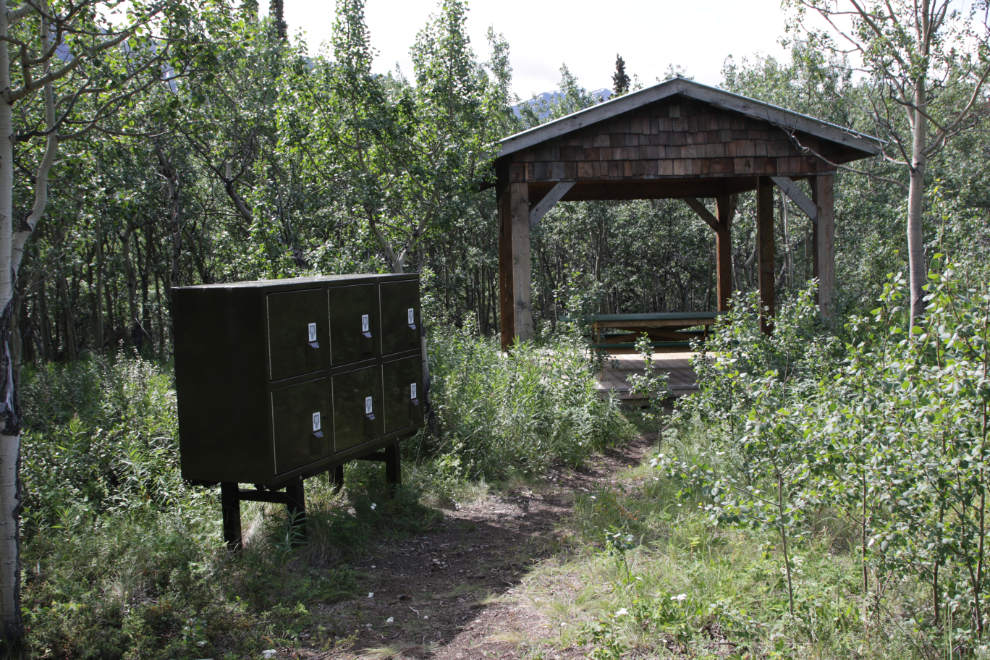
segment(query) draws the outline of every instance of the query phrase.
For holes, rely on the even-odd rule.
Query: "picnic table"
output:
[[[653,348],[686,347],[692,339],[703,339],[707,337],[709,326],[717,323],[719,318],[728,312],[682,312],[676,313],[626,314],[614,314],[585,316],[579,319],[591,327],[593,347],[611,350],[616,349],[634,349],[636,339],[645,333],[651,341]],[[605,332],[613,329],[620,332]],[[691,330],[700,326],[701,330]],[[564,318],[565,321],[577,319]]]

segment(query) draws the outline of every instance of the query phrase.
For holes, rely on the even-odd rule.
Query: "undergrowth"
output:
[[[307,480],[307,535],[302,537],[279,505],[243,504],[245,549],[232,555],[222,546],[218,491],[184,484],[179,470],[178,435],[171,366],[129,356],[110,360],[91,356],[75,363],[24,369],[22,393],[26,424],[23,435],[22,597],[27,643],[27,658],[258,658],[262,651],[283,645],[328,650],[348,645],[355,631],[340,629],[319,613],[336,602],[356,597],[363,577],[349,566],[380,542],[430,530],[442,518],[435,506],[484,490],[492,480],[531,478],[552,463],[578,464],[594,451],[621,439],[629,430],[612,401],[601,401],[594,389],[593,376],[579,343],[566,337],[541,347],[526,345],[503,357],[496,342],[457,332],[430,339],[440,438],[417,437],[403,443],[404,487],[390,494],[379,465],[357,462],[346,467],[344,492],[336,495],[326,475]]]

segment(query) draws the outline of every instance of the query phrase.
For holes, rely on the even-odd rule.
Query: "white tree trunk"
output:
[[[927,118],[920,112],[910,112],[913,116],[912,129],[912,161],[910,165],[910,173],[907,232],[910,281],[910,323],[912,328],[924,313],[924,292],[922,288],[927,282],[927,270],[924,252],[923,219],[924,205],[927,135]],[[914,103],[917,108],[926,111],[926,88],[923,80],[916,83]]]
[[[19,479],[20,438],[18,419],[11,424],[11,416],[16,414],[13,386],[9,347],[9,326],[13,289],[12,257],[13,113],[11,105],[0,99],[0,311],[0,375],[4,397],[4,416],[3,427],[0,431],[0,625],[4,639],[14,641],[22,636],[19,590],[20,584],[19,529],[20,496]],[[0,40],[0,89],[9,89],[10,83],[8,43]],[[7,37],[9,27],[6,0],[0,0],[0,36]]]

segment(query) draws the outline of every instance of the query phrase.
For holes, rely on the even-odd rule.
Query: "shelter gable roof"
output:
[[[864,157],[877,154],[882,142],[876,138],[815,118],[682,78],[676,78],[594,106],[508,137],[501,141],[500,158],[616,117],[655,102],[678,95],[697,100],[778,126],[785,130],[802,132],[862,152]]]

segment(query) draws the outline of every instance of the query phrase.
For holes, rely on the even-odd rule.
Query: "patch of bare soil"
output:
[[[522,578],[538,563],[550,557],[559,545],[560,521],[571,514],[577,493],[590,492],[611,481],[622,468],[638,465],[653,441],[644,438],[595,458],[579,469],[559,468],[547,474],[543,482],[533,488],[492,495],[474,504],[445,512],[442,524],[428,533],[409,537],[399,544],[380,547],[364,561],[352,564],[352,568],[367,575],[367,594],[358,599],[319,607],[314,613],[326,631],[332,631],[341,641],[335,651],[284,650],[284,656],[300,658],[428,658],[437,660],[487,658],[521,658],[542,640],[555,636],[546,617],[516,594]],[[584,656],[576,649],[568,653],[552,652],[545,658],[575,658]]]

